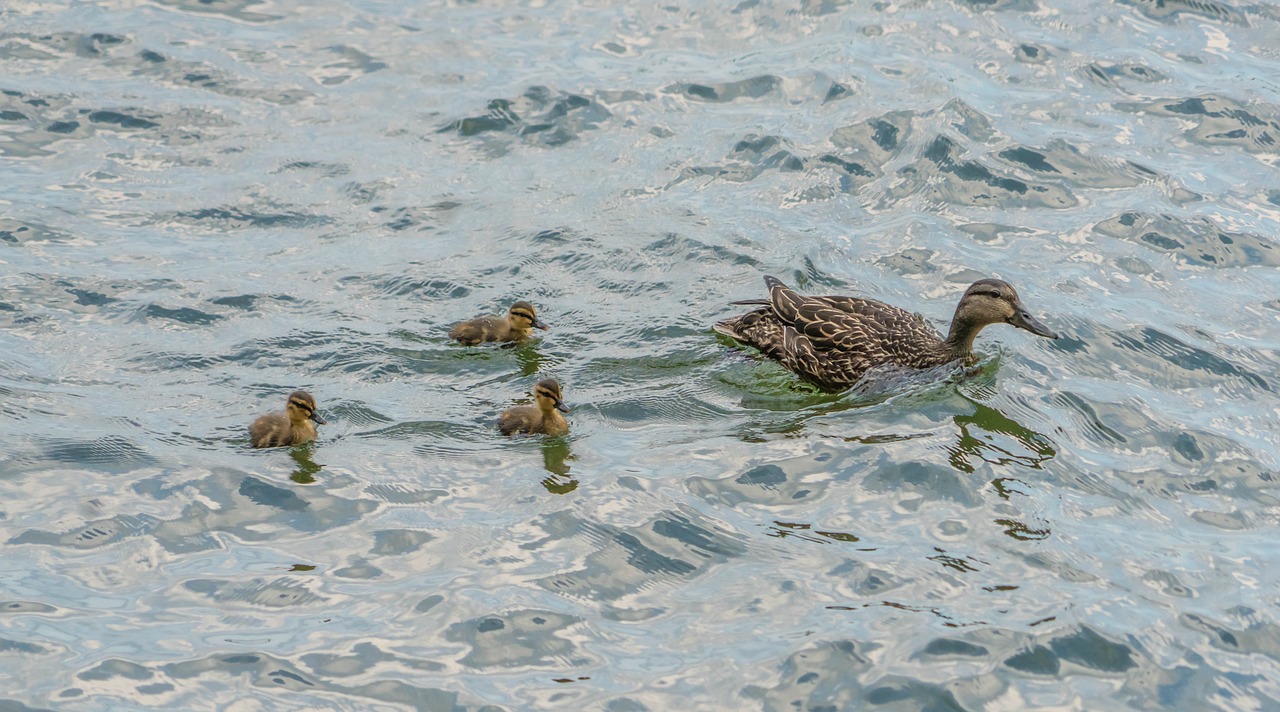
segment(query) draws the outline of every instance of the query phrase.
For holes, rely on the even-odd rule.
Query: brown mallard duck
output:
[[[546,434],[554,436],[561,436],[568,433],[569,427],[567,422],[560,412],[569,413],[570,409],[563,403],[560,386],[555,379],[543,379],[536,384],[533,391],[537,405],[519,406],[508,409],[501,414],[498,420],[498,426],[503,435],[522,434]]]
[[[733,304],[762,305],[759,309],[714,324],[715,330],[745,344],[756,347],[805,380],[827,391],[840,391],[853,385],[871,368],[887,364],[920,369],[943,365],[958,360],[973,364],[972,345],[977,334],[988,324],[1007,323],[1046,338],[1057,339],[1058,335],[1035,319],[1024,306],[1012,285],[997,279],[982,279],[970,285],[958,303],[947,337],[942,337],[918,315],[880,301],[844,296],[802,296],[772,276],[765,276],[769,299],[740,301]]]
[[[315,398],[306,391],[299,390],[291,393],[288,397],[285,411],[266,414],[256,419],[250,427],[252,447],[259,448],[294,445],[308,442],[315,439],[317,435],[316,424],[326,424],[325,420],[318,415]]]
[[[528,338],[533,327],[544,330],[551,328],[538,318],[534,306],[526,301],[518,301],[512,304],[505,316],[483,316],[461,322],[452,327],[448,337],[469,346],[491,341],[520,342]]]

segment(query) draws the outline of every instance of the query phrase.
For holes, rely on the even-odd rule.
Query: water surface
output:
[[[699,2],[623,9],[589,2],[355,3],[158,0],[9,6],[0,11],[0,162],[7,178],[0,209],[0,539],[6,544],[0,598],[0,706],[16,709],[269,709],[934,709],[1280,709],[1275,551],[1280,400],[1280,179],[1280,15],[1273,6],[1196,2]],[[959,295],[979,275],[1006,278],[1060,341],[997,326],[982,334],[977,372],[891,392],[825,396],[710,330],[739,300],[763,296],[763,273],[810,293],[870,295],[919,312],[943,329]],[[518,349],[466,348],[446,341],[449,324],[529,298],[554,329]],[[298,387],[314,392],[329,423],[311,447],[252,451],[246,425]],[[500,438],[493,420],[545,376],[563,383],[573,431],[564,439]]]

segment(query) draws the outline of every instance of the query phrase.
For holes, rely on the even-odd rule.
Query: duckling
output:
[[[970,285],[958,303],[947,337],[943,338],[917,314],[874,300],[843,296],[801,296],[774,277],[764,276],[770,294],[768,299],[738,301],[733,304],[761,305],[759,309],[719,322],[714,327],[716,331],[757,349],[807,381],[826,391],[836,392],[854,385],[871,368],[886,364],[923,369],[961,360],[968,366],[976,361],[971,349],[976,336],[988,324],[1007,323],[1051,340],[1059,337],[1030,314],[1011,285],[998,279],[981,279]]]
[[[533,391],[537,405],[519,406],[508,409],[501,414],[498,420],[498,426],[503,435],[510,435],[518,433],[531,434],[546,434],[554,436],[562,436],[568,433],[569,427],[567,422],[560,412],[569,413],[570,409],[563,403],[560,386],[555,379],[543,379],[536,384]]]
[[[520,342],[529,337],[531,327],[546,330],[551,328],[539,319],[532,304],[526,301],[517,301],[511,305],[506,316],[484,316],[461,322],[452,327],[449,333],[450,338],[469,346],[491,341]]]
[[[306,391],[298,390],[291,393],[288,397],[285,411],[266,414],[256,419],[250,427],[252,447],[258,448],[293,445],[308,442],[315,439],[317,435],[315,424],[327,424],[316,412],[316,402],[313,396]]]

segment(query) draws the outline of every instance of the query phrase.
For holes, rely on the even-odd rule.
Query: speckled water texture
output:
[[[0,598],[0,710],[248,709],[599,710],[1280,710],[1280,576],[1276,552],[1280,380],[1280,9],[1218,0],[693,3],[108,0],[0,6]],[[867,295],[920,312],[943,329],[961,291],[980,274],[1006,278],[1059,341],[996,325],[982,334],[978,370],[840,396],[823,395],[709,328],[763,293],[762,274],[774,274],[806,293]],[[251,450],[246,426],[299,387],[315,394],[327,424],[311,447]],[[531,300],[553,329],[519,348],[467,348],[446,340],[449,324]],[[566,439],[501,438],[493,420],[547,376],[561,382],[573,429]]]

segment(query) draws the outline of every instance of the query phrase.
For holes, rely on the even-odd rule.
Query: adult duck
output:
[[[753,346],[803,379],[827,391],[841,391],[855,384],[870,369],[884,365],[923,369],[958,361],[969,364],[977,361],[971,350],[977,334],[989,324],[1006,323],[1053,340],[1059,336],[1031,315],[1012,286],[999,279],[981,279],[970,285],[959,301],[946,338],[939,334],[919,315],[879,301],[847,296],[802,296],[772,276],[765,276],[769,299],[733,302],[761,306],[756,310],[715,324],[715,330],[747,345]]]

